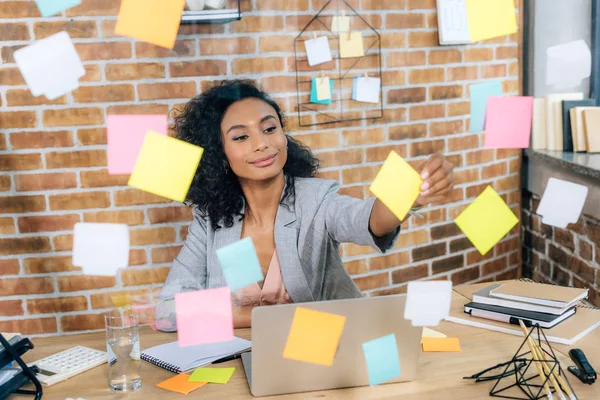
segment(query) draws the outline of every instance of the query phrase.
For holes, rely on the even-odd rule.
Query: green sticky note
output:
[[[197,368],[191,375],[188,380],[190,382],[204,382],[213,383],[224,384],[228,383],[234,372],[236,368]]]

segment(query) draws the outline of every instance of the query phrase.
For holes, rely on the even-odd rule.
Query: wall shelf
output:
[[[222,9],[207,9],[196,11],[188,10],[184,10],[181,20],[181,24],[223,24],[235,21],[241,20],[243,15],[241,11],[241,0],[227,0],[226,8]]]

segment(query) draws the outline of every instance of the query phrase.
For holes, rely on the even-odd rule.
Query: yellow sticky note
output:
[[[331,31],[334,32],[348,32],[350,29],[350,18],[346,16],[333,16],[332,20],[332,24]]]
[[[316,79],[316,86],[317,100],[319,101],[326,100],[330,100],[331,98],[331,93],[330,78],[326,77],[319,77],[317,78]]]
[[[510,34],[517,32],[517,25],[514,0],[466,0],[466,4],[470,37],[473,42],[489,39]]]
[[[186,395],[195,390],[207,384],[207,382],[188,382],[190,375],[186,374],[179,374],[156,385],[158,387],[167,390]]]
[[[432,337],[441,338],[445,338],[448,336],[444,334],[431,329],[426,327],[424,327],[422,333],[422,341],[423,343],[423,338]]]
[[[422,180],[418,172],[400,156],[396,152],[392,151],[370,186],[370,191],[393,212],[398,219],[402,220],[413,205],[420,193],[420,187]]]
[[[130,37],[170,49],[174,47],[175,42],[186,0],[122,0],[115,30],[117,34]]]
[[[364,56],[363,40],[362,32],[356,31],[349,34],[345,33],[339,35],[340,57],[343,58],[361,57]]]
[[[317,311],[301,307],[297,307],[295,312],[290,331],[283,354],[284,358],[328,366],[332,366],[345,323],[347,317],[324,312]]]
[[[422,340],[422,347],[424,352],[461,352],[460,345],[458,338],[449,338],[427,337],[423,337]]]
[[[490,185],[455,219],[456,226],[458,226],[482,255],[484,255],[512,229],[519,221],[518,219],[502,199]]]
[[[130,306],[132,302],[130,296],[126,294],[118,294],[116,295],[112,295],[111,298],[113,305],[118,308]]]
[[[129,185],[153,194],[181,202],[185,200],[188,191],[203,154],[202,148],[177,139],[154,132],[148,131],[141,148],[133,171],[128,182]]]

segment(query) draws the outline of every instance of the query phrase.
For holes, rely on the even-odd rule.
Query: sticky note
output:
[[[216,250],[217,257],[221,266],[226,280],[231,292],[234,292],[253,283],[263,280],[264,278],[252,239],[249,236],[236,242]]]
[[[33,96],[45,95],[50,101],[76,89],[79,85],[79,79],[85,75],[85,69],[68,33],[63,31],[37,41],[30,45],[15,51],[14,56],[17,65]]]
[[[211,383],[226,384],[230,380],[232,376],[235,371],[235,368],[198,368],[193,372],[189,378],[189,382],[206,382]]]
[[[203,152],[202,148],[172,137],[149,131],[145,137],[134,168],[129,180],[129,185],[153,194],[181,202],[185,200],[188,191],[200,162]]]
[[[332,366],[345,323],[346,317],[297,306],[294,316],[283,354],[284,358],[311,363],[327,366]]]
[[[159,46],[170,49],[174,47],[175,42],[185,4],[185,0],[122,0],[115,29],[116,34],[130,37],[150,43]]]
[[[350,29],[350,18],[346,16],[333,16],[332,19],[331,31],[334,32],[348,32]]]
[[[107,142],[108,174],[131,174],[134,168],[141,147],[148,131],[152,131],[162,135],[167,135],[168,127],[168,119],[167,115],[109,115],[107,118]]]
[[[81,4],[81,0],[35,0],[42,16],[47,17],[55,15],[65,10]]]
[[[466,0],[467,14],[471,40],[475,42],[477,41],[489,39],[510,34],[517,32],[517,25],[514,0]]]
[[[420,187],[422,180],[418,172],[400,156],[396,152],[392,151],[388,157],[370,186],[370,191],[392,211],[397,218],[402,220],[413,205],[420,193]]]
[[[471,111],[470,128],[470,132],[473,133],[479,132],[483,130],[485,121],[487,101],[490,96],[502,96],[503,93],[501,81],[494,81],[485,83],[472,85],[470,87],[470,105]]]
[[[304,42],[308,60],[309,65],[312,66],[318,65],[327,62],[332,61],[332,57],[328,39],[326,36],[322,36],[315,39],[309,39]]]
[[[488,97],[486,111],[485,134],[485,139],[484,144],[486,148],[499,148],[503,149],[520,148],[528,148],[530,141],[534,98],[529,96],[508,96],[504,97]]]
[[[584,40],[578,40],[547,48],[546,79],[546,84],[551,85],[558,89],[563,89],[574,88],[580,85],[583,80],[591,76],[591,72],[592,60],[590,48]]]
[[[519,221],[518,219],[500,196],[495,191],[490,185],[466,208],[462,211],[455,221],[457,225],[482,255],[484,255],[496,245]]]
[[[540,202],[536,211],[537,214],[542,216],[542,223],[565,229],[569,223],[577,223],[584,207],[588,192],[588,188],[586,186],[567,181],[554,178],[550,178],[548,181]]]
[[[315,80],[316,86],[317,100],[321,101],[326,100],[331,100],[332,95],[331,90],[331,86],[329,77],[320,77]]]
[[[174,295],[179,347],[184,347],[233,340],[233,321],[232,316],[231,293],[228,287],[178,293]]]
[[[447,318],[450,310],[452,291],[452,281],[412,281],[408,283],[407,292],[407,296],[404,313],[404,319],[411,320],[412,326],[435,326],[439,325],[440,321]]]
[[[444,338],[448,336],[442,333],[431,329],[424,326],[422,334],[422,338],[431,337]]]
[[[207,382],[192,382],[188,381],[190,375],[181,373],[177,375],[158,384],[156,386],[163,389],[174,392],[186,395],[199,388],[207,384]]]
[[[319,80],[322,78],[312,78],[312,84],[310,97],[310,101],[311,103],[320,104],[331,104],[332,101],[331,96],[332,92],[333,94],[334,86],[334,82],[332,79],[326,78],[329,80],[330,92],[330,96],[328,99],[322,100],[318,100],[317,95],[317,80]]]
[[[422,348],[424,352],[461,352],[459,338],[450,338],[428,337],[424,337],[422,340]]]
[[[363,77],[359,77],[356,81],[356,101],[371,103],[379,103],[380,99],[381,79],[379,78]]]
[[[358,82],[359,77],[354,77],[353,82],[352,96],[352,100],[356,100],[357,96]]]
[[[116,294],[118,295],[113,295],[111,296],[111,300],[114,306],[118,308],[130,306],[132,303],[130,296],[126,294]]]
[[[130,246],[128,225],[124,224],[98,223],[76,223],[74,227],[73,249],[72,262],[74,266],[82,267],[84,274],[90,275],[111,276],[115,275],[118,268],[124,268],[128,266],[129,262],[129,254]]]
[[[370,385],[373,386],[401,376],[401,370],[396,339],[394,333],[386,336],[366,342],[362,344],[363,350],[368,371]]]
[[[362,32],[358,31],[354,31],[349,34],[344,33],[339,35],[339,39],[340,55],[341,58],[347,58],[360,57],[364,56],[363,39]]]
[[[466,44],[471,43],[466,6],[465,0],[438,0],[437,4],[438,28],[439,30],[440,44]]]

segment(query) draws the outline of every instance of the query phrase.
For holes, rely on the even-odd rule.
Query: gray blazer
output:
[[[295,201],[289,208],[280,204],[276,215],[274,237],[285,288],[294,303],[358,297],[362,294],[346,271],[338,252],[339,244],[345,242],[371,246],[384,253],[395,244],[400,228],[382,237],[376,237],[369,232],[369,219],[375,198],[362,200],[338,194],[339,182],[314,178],[295,178]],[[209,220],[200,216],[194,209],[194,217],[183,247],[173,264],[162,290],[156,312],[157,326],[160,330],[175,331],[175,319],[173,301],[175,293],[211,288],[223,287],[227,285],[216,255],[216,250],[241,239],[242,221],[235,217],[233,226],[214,229]]]

